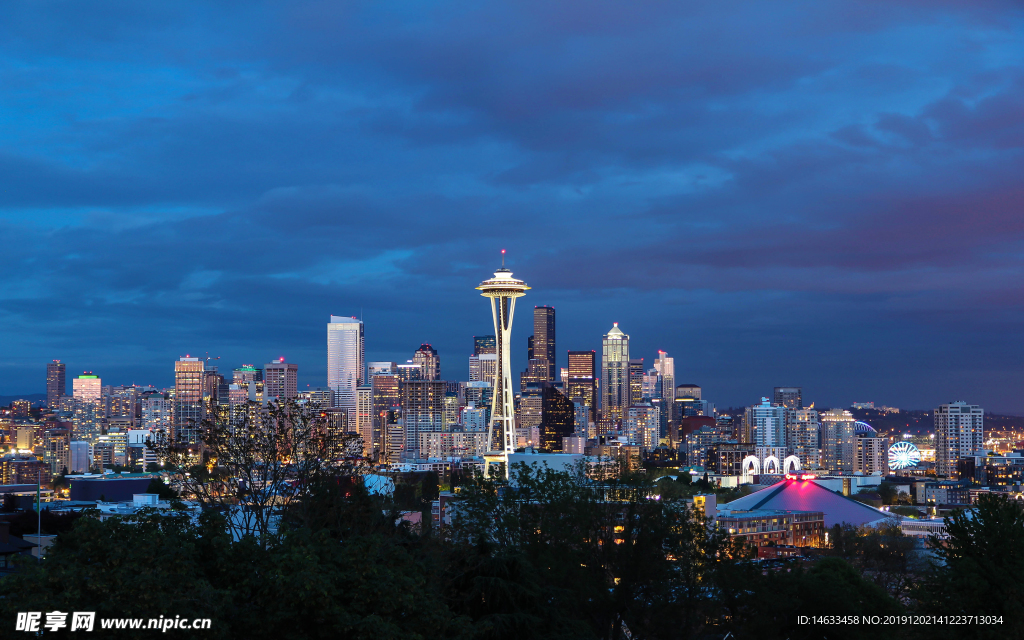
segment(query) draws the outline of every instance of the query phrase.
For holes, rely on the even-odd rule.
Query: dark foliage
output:
[[[831,555],[808,562],[754,562],[751,551],[726,537],[670,490],[657,495],[649,480],[630,476],[597,486],[580,474],[518,468],[512,486],[463,477],[452,526],[426,536],[400,523],[398,503],[367,492],[358,478],[321,478],[282,510],[277,533],[268,543],[247,535],[234,542],[222,515],[210,508],[196,518],[183,511],[101,520],[85,516],[61,533],[42,564],[25,561],[20,573],[0,579],[0,616],[12,621],[18,611],[96,611],[99,617],[151,617],[182,614],[213,619],[211,630],[174,632],[180,638],[516,639],[720,639],[724,637],[774,640],[874,638],[882,634],[920,635],[922,629],[862,625],[800,625],[798,616],[853,616],[922,613],[1003,615],[1004,625],[992,628],[927,626],[927,637],[1024,637],[1020,630],[1024,549],[1024,517],[1018,505],[995,499],[984,499],[972,519],[959,512],[949,519],[950,538],[936,552],[941,563],[921,583],[909,541],[892,526],[869,532],[840,527],[830,531]],[[413,499],[421,505],[431,493],[426,476],[412,479]],[[158,631],[131,637],[168,637]]]

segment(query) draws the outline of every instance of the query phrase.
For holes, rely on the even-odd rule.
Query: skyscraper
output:
[[[474,336],[474,355],[489,354],[496,354],[496,336],[492,335],[486,335],[484,336]]]
[[[268,400],[275,399],[280,401],[291,400],[297,397],[297,364],[287,363],[283,357],[278,360],[265,365],[265,378],[264,395]]]
[[[440,359],[436,350],[429,344],[421,344],[420,348],[414,353],[413,360],[413,364],[420,366],[421,372],[420,379],[425,380],[436,380],[440,379],[440,372],[441,368]]]
[[[367,379],[371,379],[374,375],[394,375],[396,372],[397,363],[384,361],[367,362]]]
[[[575,430],[574,404],[560,391],[550,384],[545,384],[542,391],[542,420],[539,431],[541,447],[553,452],[563,452],[563,438],[572,436]]]
[[[643,358],[638,359],[631,359],[628,361],[629,383],[629,402],[628,406],[636,406],[641,404],[642,398],[644,371]]]
[[[495,376],[497,359],[497,354],[493,353],[483,353],[479,354],[474,354],[469,357],[469,381],[485,381],[489,383],[493,382]]]
[[[60,406],[60,398],[66,394],[66,365],[55,359],[52,363],[47,364],[46,384],[47,400],[47,409],[57,410]]]
[[[362,321],[355,318],[332,316],[327,326],[328,357],[327,378],[328,387],[335,393],[334,407],[347,411],[348,425],[354,425],[356,421],[357,387],[361,385],[365,377],[364,370],[365,356],[364,329]]]
[[[936,454],[936,475],[950,477],[958,475],[958,460],[968,456],[983,448],[984,438],[984,412],[980,406],[959,401],[941,405],[934,410],[934,418]]]
[[[629,373],[629,336],[620,330],[617,321],[608,333],[603,337],[602,378],[603,387],[601,391],[602,403],[602,418],[614,422],[621,422],[624,416],[624,409],[629,406],[630,396]]]
[[[848,411],[840,409],[833,409],[820,414],[822,427],[821,448],[822,466],[830,473],[838,474],[842,473],[849,474],[853,472],[856,454],[855,429],[855,420],[852,414]]]
[[[783,406],[790,410],[803,409],[802,394],[802,388],[798,387],[774,387],[774,404]]]
[[[766,398],[762,398],[761,404],[748,407],[745,412],[743,425],[744,431],[743,441],[751,443],[758,447],[786,447],[786,408],[773,404]]]
[[[627,407],[624,431],[630,443],[639,445],[647,450],[657,447],[659,443],[660,427],[659,408],[648,404],[640,404]]]
[[[660,376],[662,388],[660,397],[668,401],[666,404],[670,407],[674,398],[675,383],[674,370],[674,358],[667,356],[667,352],[658,350],[658,357],[654,363],[654,367]],[[667,418],[672,419],[671,414]]]
[[[819,441],[820,421],[817,410],[812,409],[798,409],[787,411],[787,446],[790,452],[800,459],[801,467],[807,469],[817,468],[820,463]]]
[[[539,381],[550,382],[555,380],[556,370],[555,329],[555,308],[547,306],[535,306],[534,313],[533,358],[543,363],[543,378]]]
[[[596,351],[568,351],[568,366],[566,386],[567,395],[575,404],[586,406],[589,414],[588,422],[597,422],[597,402]]]
[[[444,418],[444,402],[447,386],[444,381],[427,381],[420,380],[401,383],[402,405],[402,413],[405,429],[406,448],[405,455],[410,459],[419,458],[419,433],[443,432]]]
[[[362,385],[357,388],[357,411],[354,431],[359,434],[362,441],[362,450],[365,457],[372,459],[375,452],[373,439],[374,425],[372,385]]]
[[[196,444],[201,441],[201,428],[205,413],[204,401],[205,363],[200,358],[185,356],[175,362],[175,380],[174,413],[171,438],[181,443]]]
[[[85,401],[99,403],[102,398],[102,382],[100,378],[90,372],[85,372],[73,380],[73,395],[76,401]]]
[[[386,457],[388,447],[389,425],[394,423],[400,418],[402,401],[399,377],[393,374],[384,374],[371,376],[373,412],[373,432],[372,436],[373,450],[377,451],[380,456]],[[404,451],[404,441],[400,446]],[[399,462],[395,458],[389,462]]]
[[[508,454],[513,453],[515,449],[515,414],[511,378],[510,355],[511,330],[516,298],[523,296],[529,288],[523,280],[513,279],[511,270],[501,267],[491,279],[486,280],[477,287],[482,296],[490,298],[496,338],[496,352],[498,356],[494,386],[494,393],[488,437],[488,446],[494,446],[496,431],[500,445],[496,452],[493,448],[485,458],[485,474],[490,475],[490,464],[500,462],[504,464],[506,474],[508,474]]]

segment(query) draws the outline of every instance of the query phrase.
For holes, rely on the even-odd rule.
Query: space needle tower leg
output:
[[[503,463],[507,479],[509,473],[508,455],[514,452],[516,444],[513,395],[511,379],[510,354],[511,329],[516,298],[523,296],[529,288],[524,281],[512,278],[512,272],[504,267],[504,249],[502,267],[494,273],[494,277],[483,282],[477,287],[482,296],[490,298],[495,331],[497,358],[492,400],[491,417],[488,428],[488,445],[490,449],[485,455],[485,476],[490,478],[492,465]]]

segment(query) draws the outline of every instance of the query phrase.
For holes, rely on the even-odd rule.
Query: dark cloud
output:
[[[369,358],[405,360],[422,341],[439,347],[447,376],[464,377],[471,336],[491,331],[487,306],[473,289],[507,248],[510,266],[533,286],[517,321],[515,368],[523,368],[530,304],[554,304],[559,311],[559,349],[595,348],[613,321],[622,322],[640,356],[665,348],[676,357],[680,377],[700,383],[720,406],[752,402],[776,384],[803,384],[819,406],[868,399],[920,408],[961,396],[998,410],[1024,412],[1020,399],[1024,258],[1024,49],[1024,12],[1013,2],[626,3],[597,1],[558,3],[386,4],[367,2],[164,3],[13,3],[1,24],[0,235],[4,240],[0,284],[0,396],[40,390],[43,362],[56,357],[115,382],[170,383],[171,360],[185,352],[219,355],[222,368],[284,355],[299,363],[304,385],[324,383],[324,324],[330,314],[365,316]]]

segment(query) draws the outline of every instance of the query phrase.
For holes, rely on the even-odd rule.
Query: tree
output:
[[[974,509],[957,510],[945,518],[946,538],[932,536],[928,542],[940,562],[935,565],[917,594],[921,612],[930,613],[997,616],[1002,618],[1002,624],[973,626],[968,630],[971,636],[963,635],[966,630],[937,627],[932,629],[938,637],[1006,638],[1024,637],[1024,509],[1019,502],[991,494],[981,494]]]
[[[883,616],[901,613],[903,608],[880,587],[863,578],[853,566],[841,558],[831,557],[822,559],[806,570],[797,565],[791,565],[768,571],[762,576],[760,572],[748,575],[746,607],[736,621],[735,638],[760,638],[764,640],[819,640],[824,637],[834,640],[874,638],[884,631],[891,631],[892,626],[858,624],[854,625],[832,625],[800,624],[797,616],[862,616],[866,614]]]
[[[252,535],[267,544],[281,511],[290,507],[301,508],[302,498],[310,489],[338,477],[354,475],[362,466],[362,444],[357,435],[332,432],[325,415],[318,406],[287,401],[282,403],[273,402],[264,407],[253,401],[237,414],[240,418],[234,422],[207,420],[203,422],[202,441],[199,446],[181,442],[158,442],[155,446],[168,462],[172,483],[179,488],[182,497],[197,500],[203,508],[212,508],[223,514],[234,538]]]
[[[152,478],[147,488],[147,493],[156,494],[160,500],[179,500],[179,494],[158,478]]]
[[[204,515],[199,523],[193,523],[187,515],[160,515],[148,510],[137,515],[103,521],[89,517],[79,518],[72,530],[59,534],[42,563],[33,560],[21,562],[20,572],[0,580],[0,611],[5,618],[13,619],[17,611],[95,611],[98,617],[130,617],[151,618],[174,612],[188,613],[190,617],[208,617],[215,620],[211,630],[204,631],[202,637],[229,637],[229,626],[223,616],[224,608],[229,599],[224,591],[213,587],[204,576],[204,547],[217,544],[224,537],[223,526],[213,521],[214,514]]]

